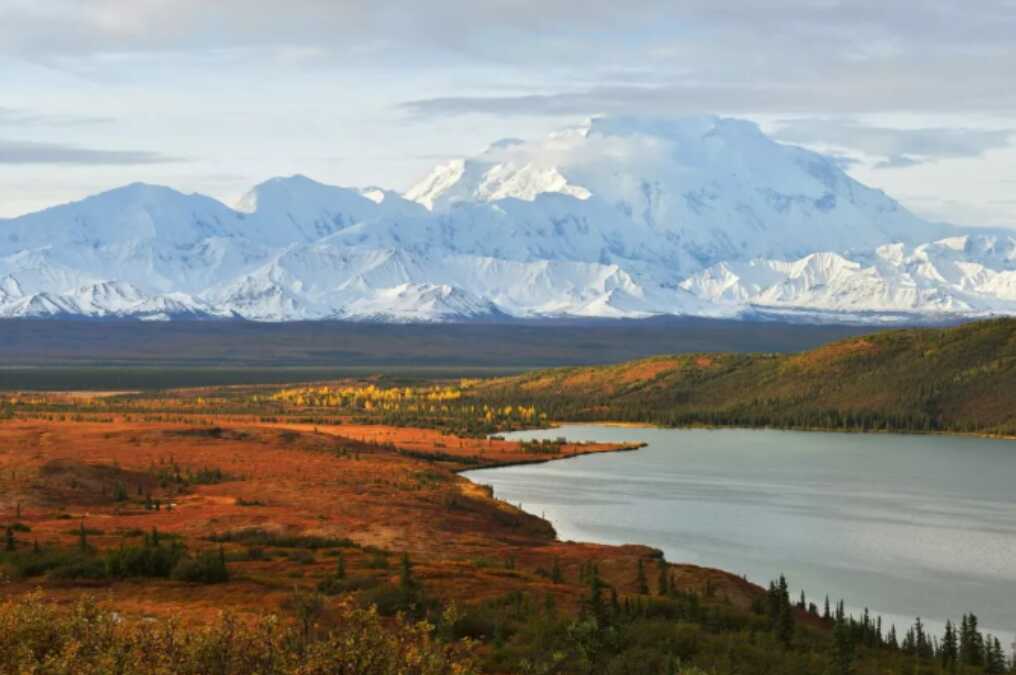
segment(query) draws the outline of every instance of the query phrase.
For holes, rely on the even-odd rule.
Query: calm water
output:
[[[716,567],[744,575],[763,586],[782,572],[820,606],[826,593],[853,608],[866,607],[903,629],[919,616],[937,630],[946,618],[959,619],[964,610],[977,612],[982,627],[1011,641],[1016,627],[1016,442],[944,437],[785,432],[764,430],[672,430],[568,425],[559,429],[511,434],[515,437],[610,441],[644,441],[650,445],[640,451],[587,456],[542,464],[467,472],[469,479],[494,486],[495,495],[552,521],[561,539],[615,543],[642,543],[663,549],[668,560]]]

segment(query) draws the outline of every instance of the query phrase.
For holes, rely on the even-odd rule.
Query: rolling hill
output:
[[[474,397],[495,405],[534,404],[556,420],[612,420],[673,425],[762,426],[864,430],[971,432],[1016,435],[1016,319],[997,319],[948,328],[896,330],[842,340],[799,354],[726,354],[706,353],[654,357],[615,365],[545,370],[480,383],[471,391]]]

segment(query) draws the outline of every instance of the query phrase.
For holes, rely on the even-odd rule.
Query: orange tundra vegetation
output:
[[[606,546],[557,541],[551,524],[493,497],[490,489],[458,476],[458,470],[623,449],[606,444],[554,444],[536,458],[519,443],[495,439],[455,438],[434,430],[368,425],[320,426],[290,423],[222,423],[214,427],[140,420],[105,422],[15,419],[0,423],[0,523],[18,522],[17,547],[47,550],[75,549],[83,537],[98,554],[136,545],[157,533],[163,541],[175,541],[195,555],[205,552],[225,557],[230,571],[227,583],[196,585],[171,579],[76,579],[18,575],[15,569],[0,567],[4,596],[28,594],[41,586],[49,596],[69,603],[86,589],[123,613],[208,621],[226,609],[253,616],[275,611],[284,615],[295,588],[309,591],[326,586],[341,556],[345,578],[362,580],[350,586],[353,595],[398,582],[400,556],[409,556],[415,577],[433,599],[462,605],[520,590],[552,597],[561,608],[576,608],[587,589],[578,580],[580,568],[595,563],[604,580],[623,592],[636,593],[638,560],[653,566],[660,553],[644,546]],[[758,589],[727,573],[673,564],[673,579],[686,589],[709,588],[746,608]]]

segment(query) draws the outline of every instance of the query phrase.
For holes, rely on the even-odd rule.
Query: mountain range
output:
[[[851,179],[833,158],[773,141],[751,122],[714,117],[666,118],[598,117],[538,141],[503,139],[475,157],[443,163],[404,194],[379,188],[337,188],[299,176],[272,179],[255,187],[232,207],[206,196],[138,183],[20,217],[0,221],[0,317],[239,318],[262,321],[314,320],[445,321],[559,317],[632,318],[665,315],[877,322],[1016,314],[1016,233],[953,227],[920,219],[882,192]]]

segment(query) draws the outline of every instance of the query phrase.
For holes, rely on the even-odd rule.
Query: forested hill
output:
[[[655,423],[665,425],[725,425],[911,431],[957,431],[1016,435],[1016,319],[980,321],[946,329],[906,329],[841,340],[800,354],[690,354],[655,357],[616,365],[544,370],[478,384],[470,393],[490,404],[535,404],[553,420],[608,420]]]

